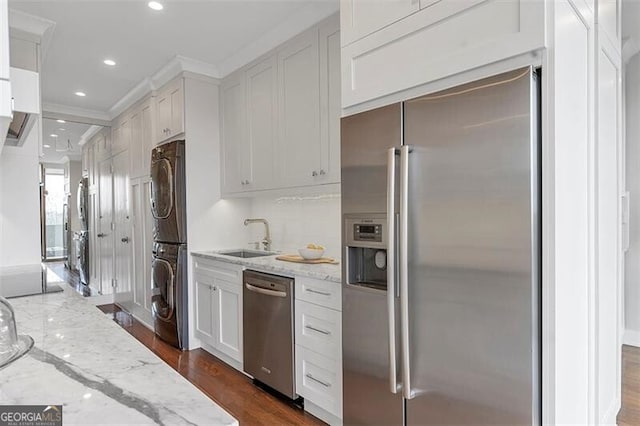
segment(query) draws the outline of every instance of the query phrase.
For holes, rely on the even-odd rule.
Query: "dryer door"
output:
[[[155,318],[165,321],[170,321],[174,315],[175,304],[174,297],[174,291],[175,275],[172,265],[164,259],[154,258],[152,262],[152,313]]]
[[[174,195],[174,185],[173,172],[171,164],[166,158],[161,158],[152,162],[151,169],[151,207],[152,213],[155,219],[165,219],[169,217],[173,209]]]

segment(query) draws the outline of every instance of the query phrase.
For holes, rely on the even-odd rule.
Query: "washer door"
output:
[[[154,218],[159,219],[165,219],[169,217],[173,208],[174,190],[173,173],[171,164],[165,157],[153,162],[151,168],[151,208]]]
[[[175,277],[173,269],[170,263],[162,259],[154,258],[152,262],[152,313],[154,317],[164,321],[169,321],[173,316],[175,307],[174,296],[174,283]]]

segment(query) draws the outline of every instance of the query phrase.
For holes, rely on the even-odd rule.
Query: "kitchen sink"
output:
[[[222,251],[218,253],[223,255],[236,257],[243,258],[249,258],[269,256],[276,254],[275,252],[260,251],[254,250],[248,250],[242,249],[240,250]]]

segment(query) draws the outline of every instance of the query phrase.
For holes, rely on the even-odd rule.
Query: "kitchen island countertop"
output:
[[[0,404],[5,405],[13,404],[30,405],[63,405],[63,424],[87,424],[238,425],[234,418],[88,301],[65,285],[64,292],[12,299],[19,334],[29,334],[36,344],[26,355],[0,370]]]

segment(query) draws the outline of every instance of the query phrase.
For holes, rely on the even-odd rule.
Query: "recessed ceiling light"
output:
[[[66,121],[61,119],[59,119],[55,121],[57,121],[57,122],[62,124],[66,123]]]
[[[51,137],[55,138],[59,136],[56,134],[50,134],[50,138]]]
[[[156,1],[150,1],[148,4],[149,7],[154,10],[158,11],[163,9],[163,5],[160,3]]]
[[[110,59],[106,59],[102,62],[106,65],[111,66],[115,66],[116,64],[116,62]]]
[[[46,144],[42,145],[45,147],[43,148],[49,148],[52,146],[47,144]]]
[[[77,91],[79,92],[75,92],[75,95],[80,97],[84,97],[87,95],[83,92]]]

